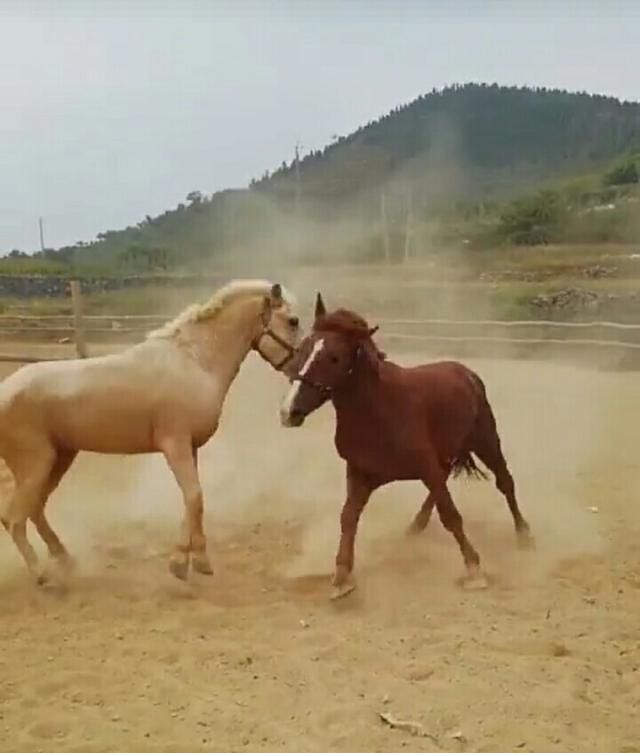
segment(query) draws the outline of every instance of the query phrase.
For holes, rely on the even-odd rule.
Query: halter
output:
[[[252,349],[256,352],[277,371],[282,371],[285,366],[295,355],[296,349],[274,331],[270,326],[270,321],[271,317],[267,315],[267,310],[263,310],[261,316],[262,331],[255,337],[251,344]],[[277,362],[271,361],[260,348],[260,343],[265,336],[267,336],[274,340],[277,344],[285,350],[286,354],[282,360]]]
[[[330,398],[337,387],[353,373],[353,366],[344,376],[337,385],[331,387],[312,380],[302,374],[297,374],[292,378],[292,382],[299,382],[316,390],[326,398]]]
[[[290,380],[293,382],[299,382],[316,390],[326,399],[331,398],[334,392],[343,385],[346,381],[354,372],[360,355],[362,345],[361,344],[356,347],[351,365],[336,385],[332,386],[324,385],[311,379],[304,374],[298,373]],[[380,327],[376,326],[369,331],[369,336],[373,335]]]

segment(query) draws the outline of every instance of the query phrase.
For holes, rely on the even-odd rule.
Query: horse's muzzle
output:
[[[303,412],[296,410],[288,411],[284,409],[281,413],[281,425],[288,428],[293,428],[301,426],[304,423],[306,416]]]

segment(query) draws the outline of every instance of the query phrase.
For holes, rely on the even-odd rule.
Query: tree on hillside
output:
[[[502,235],[512,242],[521,245],[532,245],[551,242],[558,230],[565,213],[560,197],[555,191],[543,190],[533,196],[515,201],[508,205],[501,214],[499,229]]]
[[[186,201],[191,205],[197,204],[201,204],[203,200],[203,194],[199,191],[193,191],[186,195]]]
[[[191,191],[182,205],[123,230],[106,232],[86,248],[78,248],[74,264],[92,264],[96,259],[107,267],[133,246],[180,250],[180,263],[198,265],[210,255],[234,253],[239,249],[286,245],[287,230],[293,219],[328,234],[343,222],[351,234],[366,233],[380,220],[380,195],[385,191],[388,227],[406,225],[406,194],[410,184],[415,215],[425,220],[463,201],[468,221],[490,215],[489,204],[529,192],[555,178],[600,171],[605,163],[640,149],[640,103],[623,103],[611,98],[549,90],[469,84],[458,85],[424,95],[326,146],[251,182],[250,189],[204,196],[200,191]],[[505,211],[500,225],[505,234],[522,242],[544,241],[552,234],[559,206],[540,196]],[[607,180],[637,182],[637,164],[610,174]],[[307,247],[323,245],[318,233],[304,235]],[[136,263],[148,267],[139,251]],[[579,190],[574,200],[563,203],[579,205]]]
[[[615,166],[605,174],[603,179],[605,186],[615,186],[633,184],[640,182],[640,176],[636,162],[632,159]]]
[[[152,272],[161,270],[165,271],[168,269],[172,256],[166,248],[160,247],[146,247],[140,244],[132,244],[119,255],[118,259],[120,263],[136,272]]]

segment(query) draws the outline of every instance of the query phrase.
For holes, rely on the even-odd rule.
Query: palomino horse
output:
[[[434,504],[445,528],[453,534],[461,550],[467,570],[466,584],[470,587],[486,587],[486,582],[480,573],[478,554],[465,535],[462,518],[447,488],[448,475],[462,472],[483,475],[474,462],[473,453],[494,473],[497,487],[506,499],[514,521],[519,542],[524,546],[532,544],[528,525],[518,508],[513,480],[503,455],[494,417],[481,378],[460,363],[448,362],[404,368],[386,360],[371,338],[373,331],[362,317],[345,309],[327,314],[322,299],[318,294],[313,331],[303,341],[290,366],[293,384],[282,405],[280,418],[285,426],[300,426],[306,417],[328,400],[332,400],[337,416],[335,443],[339,454],[347,463],[347,498],[341,514],[341,536],[336,561],[333,597],[343,596],[353,590],[354,543],[359,518],[373,490],[395,480],[421,480],[430,491],[409,530],[418,533],[427,526]]]
[[[299,340],[299,322],[291,295],[279,285],[257,280],[237,280],[218,290],[205,305],[193,305],[160,329],[150,333],[144,341],[117,354],[87,359],[37,363],[22,367],[0,383],[0,457],[5,460],[14,477],[15,489],[0,517],[27,564],[41,583],[45,580],[36,555],[26,537],[26,520],[31,519],[53,558],[62,566],[72,563],[67,552],[45,517],[45,504],[80,450],[115,454],[162,453],[174,475],[182,493],[185,509],[180,537],[170,558],[170,570],[177,578],[186,579],[190,561],[197,573],[212,574],[202,525],[203,499],[197,468],[197,450],[215,433],[226,394],[248,352],[253,349],[277,370],[282,370],[292,357]]]

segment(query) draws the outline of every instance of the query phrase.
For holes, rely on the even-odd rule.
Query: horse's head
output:
[[[251,346],[268,362],[277,370],[290,373],[290,364],[296,353],[296,349],[300,343],[300,333],[299,318],[294,308],[294,303],[283,294],[282,285],[275,283],[268,294],[263,299],[258,330]]]
[[[384,357],[370,338],[377,328],[370,328],[365,320],[353,312],[342,309],[327,314],[322,297],[318,293],[316,304],[314,325],[312,331],[302,342],[287,370],[293,384],[281,407],[281,421],[284,426],[300,426],[308,415],[319,408],[337,391],[346,387],[352,374],[359,364],[365,362],[377,364]]]

